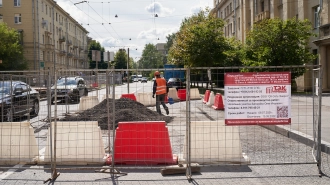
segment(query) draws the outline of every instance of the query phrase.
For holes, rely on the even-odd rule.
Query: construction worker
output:
[[[169,114],[169,110],[165,103],[165,98],[167,98],[167,94],[169,90],[167,86],[166,80],[165,79],[160,77],[160,75],[159,71],[157,71],[154,73],[155,79],[153,87],[153,93],[152,97],[155,98],[155,93],[156,95],[156,109],[159,114],[161,114],[160,105],[161,103],[165,110],[167,115]]]

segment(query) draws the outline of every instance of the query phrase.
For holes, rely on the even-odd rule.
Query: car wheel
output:
[[[33,102],[32,112],[31,110],[30,115],[35,116],[37,116],[39,112],[39,100],[38,102],[37,100]]]
[[[13,112],[11,108],[8,108],[6,112],[5,121],[9,122],[13,122],[14,121],[13,116]]]
[[[55,98],[51,98],[51,103],[50,101],[51,105],[53,105],[55,104]]]

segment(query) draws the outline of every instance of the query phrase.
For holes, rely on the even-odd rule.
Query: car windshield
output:
[[[10,92],[10,83],[6,82],[0,82],[0,94],[9,94]]]
[[[62,79],[58,79],[57,84],[58,85],[76,85],[77,83],[74,79],[70,79],[60,78]]]

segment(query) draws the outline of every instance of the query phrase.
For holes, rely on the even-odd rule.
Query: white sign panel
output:
[[[291,74],[288,72],[264,72],[254,73],[251,72],[247,73],[225,73],[225,125],[283,125],[291,123]]]

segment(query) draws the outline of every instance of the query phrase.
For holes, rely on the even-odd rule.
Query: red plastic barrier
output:
[[[219,93],[217,93],[215,97],[214,104],[212,107],[213,109],[218,110],[224,110],[224,107],[222,95]]]
[[[135,101],[137,101],[136,96],[133,94],[122,94],[120,98],[127,98],[131,99]]]
[[[182,101],[186,101],[186,89],[178,89],[177,94],[180,100]]]
[[[170,142],[168,130],[164,121],[148,121],[146,122],[119,122],[116,131],[114,146],[114,160],[115,164],[139,164],[146,165],[169,164],[178,164],[178,159],[177,155],[173,155]],[[112,159],[110,155],[107,159],[106,164],[112,164]]]
[[[98,86],[98,83],[92,83],[92,87],[95,88],[99,87]]]
[[[203,101],[204,105],[205,104],[209,101],[210,93],[211,91],[210,90],[206,90],[205,93]]]

